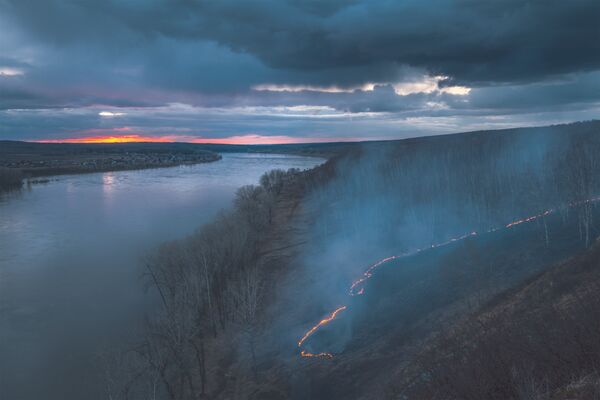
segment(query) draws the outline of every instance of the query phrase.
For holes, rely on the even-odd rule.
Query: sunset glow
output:
[[[153,137],[138,135],[132,135],[108,136],[95,136],[79,138],[51,139],[53,140],[37,140],[34,142],[45,143],[120,143],[143,142],[171,142],[174,140],[168,140],[161,137]]]
[[[201,144],[236,144],[240,145],[271,144],[317,143],[348,141],[359,141],[363,138],[347,138],[325,137],[312,138],[306,137],[274,136],[266,136],[253,134],[233,136],[222,138],[200,138],[195,136],[177,135],[151,136],[136,134],[129,134],[127,135],[105,135],[89,136],[78,138],[53,139],[35,140],[32,142],[45,143],[81,143],[85,144],[104,143],[122,143],[145,142],[167,143],[174,142],[181,142]]]

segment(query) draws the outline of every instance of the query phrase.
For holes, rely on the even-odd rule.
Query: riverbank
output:
[[[190,165],[221,160],[221,156],[215,153],[204,153],[188,155],[174,154],[158,154],[128,153],[124,155],[114,154],[109,154],[103,157],[84,157],[67,160],[58,160],[31,162],[24,162],[22,167],[17,167],[25,176],[34,177],[84,173],[105,172],[129,170],[170,167],[182,165]]]
[[[158,168],[197,164],[217,161],[221,159],[220,155],[212,151],[185,144],[154,144],[144,143],[99,145],[57,144],[34,143],[3,141],[0,150],[0,190],[11,190],[22,186],[22,182],[25,178],[58,175]]]

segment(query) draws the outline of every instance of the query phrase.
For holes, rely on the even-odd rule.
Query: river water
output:
[[[155,296],[145,293],[141,278],[141,257],[162,242],[183,237],[211,219],[219,210],[230,206],[236,189],[242,185],[256,183],[261,174],[273,168],[311,168],[323,161],[317,158],[283,155],[245,154],[223,154],[223,159],[214,163],[158,169],[87,174],[55,177],[48,182],[25,187],[22,191],[0,195],[0,398],[10,400],[103,399],[102,353],[133,338],[142,325],[145,313],[154,306]]]

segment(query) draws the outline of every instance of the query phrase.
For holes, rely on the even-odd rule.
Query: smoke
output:
[[[348,302],[348,289],[352,281],[359,277],[369,265],[382,258],[430,246],[473,231],[485,231],[523,217],[537,214],[549,208],[558,208],[565,203],[564,156],[574,143],[584,141],[588,147],[600,149],[599,122],[587,124],[487,132],[477,132],[443,137],[364,144],[342,158],[325,166],[332,178],[311,192],[306,207],[316,215],[309,235],[312,239],[303,264],[312,280],[306,292],[310,303],[319,303],[325,308],[314,316],[316,320],[332,309]],[[335,335],[336,351],[342,351],[344,342],[351,338],[350,322],[327,326],[316,340],[306,342],[318,351],[330,344],[329,335]],[[346,312],[339,321],[352,318],[352,313]]]

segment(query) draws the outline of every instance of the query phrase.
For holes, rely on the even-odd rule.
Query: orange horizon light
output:
[[[163,137],[155,137],[133,134],[131,135],[120,135],[94,136],[79,138],[52,139],[48,140],[37,140],[34,142],[43,143],[80,143],[87,144],[110,143],[123,143],[146,142],[159,142],[163,143],[168,142],[174,142]]]
[[[284,136],[266,136],[254,134],[240,135],[223,138],[201,138],[192,136],[182,135],[149,136],[137,134],[128,134],[124,135],[99,135],[77,138],[49,139],[33,140],[33,142],[42,143],[79,143],[83,144],[122,143],[141,143],[145,142],[160,143],[170,143],[181,142],[199,144],[252,145],[286,144],[349,141],[356,141],[358,138],[307,138]]]

